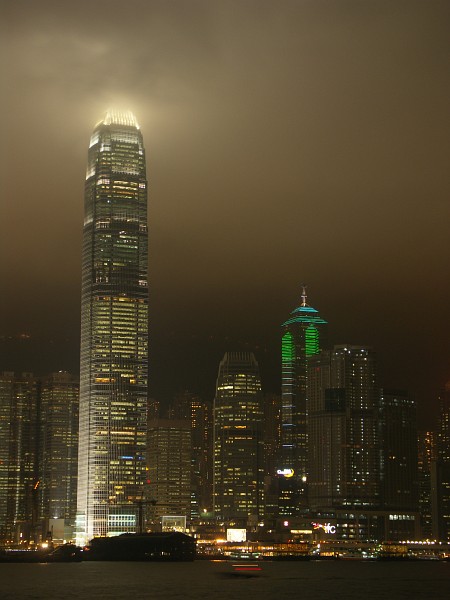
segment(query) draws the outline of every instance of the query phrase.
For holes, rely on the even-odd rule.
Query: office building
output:
[[[212,511],[212,407],[210,402],[203,401],[198,395],[191,392],[186,391],[176,395],[169,412],[169,418],[189,420],[191,428],[191,519],[197,519],[203,517]]]
[[[150,529],[157,530],[161,527],[162,517],[171,517],[180,516],[189,522],[191,506],[191,422],[187,419],[159,419],[149,422],[147,451],[148,455],[148,464],[146,494],[147,515]]]
[[[384,508],[393,510],[419,511],[418,494],[418,462],[416,406],[414,401],[406,391],[382,389],[380,400],[380,422],[381,478],[381,501]]]
[[[39,437],[38,417],[39,403],[39,385],[37,379],[30,373],[23,373],[17,376],[11,372],[0,373],[0,539],[5,542],[14,543],[33,543],[40,539],[39,522],[39,468],[38,459]]]
[[[376,383],[375,355],[371,349],[363,346],[337,345],[332,351],[310,361],[309,369],[310,407],[309,470],[309,504],[311,508],[332,507],[370,508],[380,506],[380,457],[379,434],[379,394]]]
[[[135,531],[137,526],[136,506],[142,498],[145,475],[146,415],[148,376],[148,268],[147,189],[145,154],[142,135],[135,117],[131,113],[110,111],[96,126],[90,140],[85,189],[85,207],[83,239],[79,443],[78,497],[77,504],[77,543],[82,545],[95,536],[113,535]]]
[[[419,492],[419,508],[421,523],[421,538],[431,540],[433,537],[433,506],[435,503],[436,491],[434,479],[436,474],[436,462],[437,456],[436,439],[436,435],[434,431],[418,431],[418,470]]]
[[[306,507],[307,503],[308,453],[308,362],[310,358],[320,353],[326,342],[326,330],[327,322],[321,317],[316,309],[308,305],[305,286],[303,292],[300,306],[294,309],[282,326],[282,355],[281,359],[282,375],[281,394],[282,392],[281,435],[282,445],[278,471],[289,476],[281,475],[279,479],[280,497],[279,507],[280,513],[286,516],[294,515]]]
[[[214,405],[214,511],[216,516],[228,522],[232,521],[239,522],[244,526],[248,523],[256,525],[264,509],[264,443],[262,432],[264,414],[258,363],[252,353],[243,352],[226,353],[219,367]]]
[[[345,389],[331,389],[331,357],[329,352],[324,352],[311,358],[308,365],[309,377],[309,464],[308,468],[309,472],[308,489],[309,506],[313,509],[339,506],[342,502],[343,483],[345,478],[346,466],[347,411],[345,401]]]
[[[46,529],[53,532],[51,537],[61,539],[71,539],[74,531],[76,512],[78,457],[79,393],[79,384],[70,373],[60,371],[43,379],[41,385],[40,418],[40,516],[47,521]]]
[[[437,441],[437,460],[434,466],[433,481],[433,486],[436,491],[434,500],[433,515],[434,526],[433,537],[443,542],[450,542],[450,382],[448,382],[443,390],[441,390],[439,397],[439,404],[440,408]]]

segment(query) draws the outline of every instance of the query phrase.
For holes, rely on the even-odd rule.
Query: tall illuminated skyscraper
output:
[[[214,509],[216,516],[229,521],[240,521],[243,526],[252,521],[256,524],[263,511],[264,489],[264,477],[263,402],[258,364],[253,354],[248,352],[226,353],[219,367],[214,408]]]
[[[78,441],[79,415],[79,383],[67,372],[61,371],[50,375],[41,382],[40,405],[40,437],[39,441],[40,455],[40,492],[41,514],[43,518],[61,521],[67,532],[73,533],[76,511]],[[55,528],[56,523],[49,523],[48,529]],[[58,537],[54,530],[54,538]],[[69,535],[60,537],[73,537]]]
[[[129,112],[111,112],[95,126],[90,142],[85,190],[85,210],[83,239],[79,458],[77,512],[77,543],[82,544],[95,536],[112,535],[137,530],[137,504],[142,497],[145,477],[146,413],[148,374],[148,268],[147,183],[143,138],[135,117]]]
[[[0,540],[3,542],[7,540],[17,543],[21,541],[37,541],[37,527],[39,488],[38,461],[37,453],[39,438],[38,422],[39,386],[37,379],[30,372],[16,376],[11,372],[0,373]]]
[[[327,322],[319,314],[317,310],[307,304],[306,287],[303,288],[301,305],[293,310],[289,318],[282,326],[282,426],[281,437],[282,443],[279,472],[283,474],[280,480],[280,496],[279,507],[280,513],[287,516],[296,514],[301,507],[306,505],[306,483],[308,471],[308,410],[307,401],[308,379],[308,359],[320,353],[324,346]]]
[[[212,507],[212,407],[209,402],[205,402],[198,396],[188,391],[175,395],[170,411],[170,417],[176,419],[187,419],[191,424],[191,519],[197,519],[206,512],[210,512]]]
[[[191,420],[183,419],[157,419],[148,422],[148,488],[147,513],[152,528],[161,521],[162,516],[181,516],[190,521],[191,495]]]

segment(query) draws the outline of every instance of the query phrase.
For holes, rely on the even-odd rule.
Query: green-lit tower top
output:
[[[306,286],[302,285],[302,300],[301,305],[296,308],[292,311],[289,319],[282,324],[283,329],[290,329],[298,323],[305,332],[305,352],[307,356],[310,356],[319,353],[321,349],[319,345],[319,338],[317,329],[317,325],[326,325],[327,321],[320,317],[318,311],[307,304]]]
[[[296,308],[291,312],[291,316],[288,320],[283,323],[283,327],[290,325],[294,323],[302,323],[325,324],[328,322],[320,317],[318,311],[306,303],[307,296],[306,293],[306,287],[304,284],[302,287],[302,302],[300,306]]]

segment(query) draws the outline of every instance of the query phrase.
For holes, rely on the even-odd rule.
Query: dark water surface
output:
[[[72,564],[0,564],[0,600],[43,599],[51,600],[58,599],[76,600],[81,599],[139,600],[144,599],[207,599],[219,600],[238,599],[251,600],[255,599],[344,600],[426,599],[433,600],[450,599],[450,562],[435,562],[387,563],[352,561],[268,562],[260,563],[262,567],[261,577],[249,579],[229,577],[223,574],[231,570],[228,564],[220,562],[197,561],[193,563],[163,563],[87,562]]]

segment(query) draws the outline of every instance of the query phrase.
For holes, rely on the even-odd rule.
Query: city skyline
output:
[[[406,389],[417,398],[420,420],[434,426],[439,391],[449,378],[448,299],[448,176],[446,172],[448,106],[448,4],[437,2],[383,2],[362,6],[357,2],[323,3],[285,2],[281,7],[268,2],[129,3],[134,11],[117,2],[102,3],[67,8],[46,0],[35,4],[21,1],[4,5],[3,39],[11,59],[4,71],[10,86],[3,100],[8,155],[2,166],[6,202],[1,203],[8,225],[2,237],[1,278],[6,284],[1,306],[1,350],[4,370],[32,371],[39,375],[61,370],[78,372],[82,202],[85,149],[94,122],[111,106],[130,108],[137,114],[147,141],[152,186],[150,251],[152,255],[150,392],[165,403],[184,386],[212,400],[217,363],[225,351],[246,350],[255,352],[261,371],[263,388],[276,393],[280,387],[279,326],[300,297],[300,282],[307,281],[310,301],[330,323],[330,342],[373,346],[381,362],[380,383],[389,388]]]

